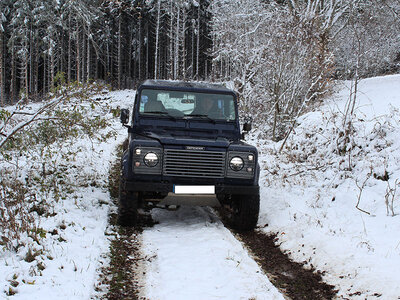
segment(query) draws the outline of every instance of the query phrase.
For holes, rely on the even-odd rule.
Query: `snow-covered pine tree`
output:
[[[11,36],[9,42],[12,46],[12,51],[15,51],[17,62],[16,66],[18,66],[17,73],[21,81],[21,90],[23,93],[26,100],[28,102],[29,92],[29,84],[28,80],[30,56],[30,41],[32,33],[33,9],[35,1],[21,0],[15,0],[13,6],[13,17],[10,22],[11,28]]]
[[[6,55],[5,57],[7,47],[6,47],[8,24],[10,20],[10,13],[12,10],[12,2],[8,0],[0,1],[0,106],[4,106],[6,99],[6,86],[7,88],[6,79],[6,75],[7,71],[6,64]]]

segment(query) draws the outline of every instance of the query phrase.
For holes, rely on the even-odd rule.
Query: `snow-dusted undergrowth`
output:
[[[56,129],[58,134],[69,133],[65,139],[50,141],[45,144],[30,144],[18,154],[18,149],[3,152],[4,157],[1,161],[2,183],[14,180],[22,183],[27,187],[28,195],[35,195],[29,202],[23,203],[27,208],[27,213],[33,217],[35,224],[19,235],[19,239],[14,241],[4,240],[0,252],[0,298],[13,295],[13,299],[86,299],[93,295],[100,261],[105,259],[100,257],[108,252],[109,241],[105,233],[108,220],[109,209],[113,207],[108,190],[108,174],[110,163],[115,160],[114,155],[115,148],[124,139],[126,134],[116,115],[117,106],[129,107],[133,105],[134,91],[111,92],[103,91],[88,101],[69,100],[65,105],[57,106],[57,117],[69,117],[75,112],[81,112],[83,116],[75,115],[77,123],[72,126],[77,130],[70,135],[72,128],[62,122],[65,128],[52,127],[47,123],[37,122],[32,133],[44,138],[51,137]],[[36,111],[41,104],[33,104],[23,108],[27,111]],[[99,124],[84,128],[87,121]],[[5,228],[0,236],[7,237],[7,232],[10,228]],[[21,140],[29,141],[26,134]],[[18,142],[20,138],[16,136],[15,141]],[[89,131],[96,127],[94,132]]]
[[[256,139],[261,132],[256,132],[250,140],[259,147],[262,170],[261,184],[262,188],[261,214],[259,222],[262,228],[266,223],[265,232],[277,232],[281,248],[289,252],[296,261],[306,261],[309,265],[326,272],[325,279],[337,286],[340,295],[349,296],[361,299],[382,296],[386,299],[397,299],[400,295],[400,282],[397,275],[400,264],[400,205],[399,201],[400,189],[400,90],[400,75],[389,76],[367,79],[360,82],[355,115],[353,122],[354,130],[347,144],[343,139],[343,119],[345,108],[350,92],[350,82],[338,83],[338,90],[324,106],[301,117],[297,126],[281,153],[278,152],[281,142],[275,143],[271,141]]]

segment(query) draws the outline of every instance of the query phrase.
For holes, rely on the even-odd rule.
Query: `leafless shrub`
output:
[[[292,4],[279,5],[274,3],[263,3],[259,1],[237,1],[233,2],[219,1],[214,1],[211,7],[213,15],[212,23],[214,66],[213,70],[220,79],[234,82],[235,88],[239,93],[240,99],[240,107],[244,112],[252,114],[257,125],[264,126],[266,131],[272,135],[273,140],[286,140],[293,130],[298,118],[312,103],[316,102],[327,92],[332,68],[333,57],[329,50],[328,43],[333,20],[340,18],[343,12],[341,5],[325,5],[322,9],[314,5],[309,12],[310,6],[304,5],[303,1],[291,1]],[[241,9],[240,14],[235,10]]]
[[[101,98],[94,100],[89,97],[100,91],[103,87],[95,85],[79,86],[59,87],[50,100],[44,102],[35,112],[31,112],[27,107],[17,105],[14,111],[10,112],[4,109],[0,111],[0,245],[6,249],[15,251],[27,241],[27,236],[40,245],[40,239],[45,237],[45,231],[37,226],[38,215],[46,217],[53,215],[50,211],[51,205],[47,202],[49,198],[54,202],[64,199],[72,192],[74,186],[88,184],[93,181],[86,174],[82,174],[77,178],[70,178],[70,166],[74,165],[75,157],[81,149],[74,147],[76,139],[84,137],[101,141],[105,140],[110,136],[100,134],[99,130],[108,126],[109,122],[105,116],[110,108],[101,106]],[[24,167],[19,166],[19,157],[24,157]]]
[[[372,175],[372,171],[369,173],[368,173],[364,181],[363,181],[361,185],[359,183],[357,179],[355,181],[356,185],[359,190],[359,195],[358,193],[356,208],[362,212],[367,214],[370,215],[370,212],[368,212],[360,208],[359,205],[361,200],[361,196],[363,191],[365,187],[367,182],[371,176]]]
[[[392,216],[395,216],[394,207],[394,198],[395,200],[397,186],[399,185],[399,179],[396,179],[394,185],[394,187],[391,187],[389,180],[387,182],[387,186],[385,196],[385,201],[387,212],[388,217],[390,212]]]
[[[34,203],[36,199],[34,194],[32,194],[25,188],[23,184],[18,181],[5,179],[5,172],[2,172],[1,176],[2,180],[0,182],[0,245],[9,250],[18,250],[19,246],[23,246],[24,240],[28,235],[36,239],[37,228],[34,215],[29,210],[30,204]]]

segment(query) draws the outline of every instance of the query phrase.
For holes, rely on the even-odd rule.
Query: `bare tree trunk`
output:
[[[146,23],[146,42],[147,40],[146,45],[146,77],[144,78],[149,78],[149,30],[148,23]]]
[[[78,23],[76,26],[76,81],[79,82],[81,81],[80,73],[80,51],[79,36],[79,32]]]
[[[205,61],[205,65],[204,78],[205,80],[209,80],[208,72],[209,73],[211,73],[212,75],[213,70],[213,66],[211,66],[211,70],[209,72],[208,67],[209,69],[208,65],[208,61],[206,59]]]
[[[131,34],[129,36],[129,44],[128,67],[128,76],[131,78],[135,76],[132,76],[132,55],[133,51],[132,47],[133,35],[133,30],[131,30]],[[130,86],[129,88],[131,88]]]
[[[136,57],[137,53],[137,44],[135,41],[135,46],[133,50],[135,54],[135,56],[131,58],[133,58],[133,68],[132,73],[133,71],[133,77],[137,78],[136,77],[137,69],[137,61]],[[134,35],[133,38],[136,42],[137,40],[137,31],[134,31]]]
[[[105,75],[105,79],[108,80],[109,80],[110,68],[110,46],[108,41],[106,44],[106,52],[105,67],[105,71],[104,69]]]
[[[34,79],[35,77],[34,84],[34,95],[37,99],[39,91],[39,52],[39,48],[37,44],[37,39],[35,39],[34,44],[35,53],[34,54]],[[37,29],[35,35],[36,37],[37,35]]]
[[[86,74],[87,76],[86,69],[86,46],[87,38],[86,33],[84,30],[82,33],[81,52],[81,78],[82,82],[86,82]]]
[[[88,34],[87,45],[87,65],[86,69],[87,73],[87,81],[91,80],[90,79],[91,73],[91,55],[90,42],[90,38]]]
[[[46,69],[47,71],[47,63],[46,65],[47,61],[46,56],[45,54],[43,57],[43,68],[42,77],[43,75],[42,84],[43,88],[42,89],[42,94],[46,94],[47,90],[46,80],[47,76]]]
[[[3,40],[4,38],[4,34],[1,30],[0,33],[0,106],[4,106],[5,104],[5,78],[4,74],[5,72],[4,57],[4,44]]]
[[[31,96],[33,89],[33,84],[34,80],[33,73],[34,66],[33,65],[33,56],[34,52],[33,47],[33,38],[32,34],[33,32],[32,23],[30,28],[29,51],[29,93]]]
[[[120,10],[118,21],[118,55],[117,59],[118,65],[117,79],[118,89],[121,89],[121,85],[122,67],[122,24],[122,13]]]
[[[103,77],[100,74],[100,57],[97,53],[96,55],[95,66],[95,79],[97,79]]]
[[[157,14],[156,27],[156,31],[155,36],[156,34],[155,48],[154,73],[154,79],[157,79],[158,75],[158,62],[159,44],[159,38],[160,20],[160,12],[161,6],[160,8],[161,0],[158,0],[157,3]]]
[[[115,88],[114,75],[114,59],[115,61],[114,52],[114,44],[113,42],[110,46],[109,55],[109,68],[110,74],[109,72],[110,79],[112,83],[112,87]]]
[[[275,99],[274,108],[274,115],[273,124],[272,135],[272,139],[273,141],[277,141],[276,132],[277,123],[280,112],[279,105],[279,99],[277,98]]]
[[[68,83],[70,83],[72,78],[72,73],[71,75],[72,69],[72,47],[71,42],[72,44],[71,21],[71,17],[69,14],[68,23],[69,30],[68,37],[68,53],[67,72],[67,79]]]
[[[191,71],[190,75],[192,79],[194,75],[194,49],[195,43],[194,45],[195,30],[195,26],[194,22],[192,22],[192,26],[191,31],[192,29],[191,44],[191,64],[190,69],[191,67]]]
[[[47,81],[48,91],[51,91],[52,85],[51,77],[52,75],[51,76],[52,71],[51,70],[52,64],[51,59],[51,55],[47,55],[49,56],[46,56],[47,62],[47,67],[48,65],[47,72]]]
[[[63,34],[61,34],[60,37],[60,46],[61,44],[60,51],[60,56],[59,56],[57,69],[62,72],[65,73],[65,39]]]
[[[178,7],[177,19],[175,37],[175,44],[174,63],[174,75],[173,79],[176,80],[178,76],[178,69],[179,51],[179,40],[180,34],[179,36],[180,20],[180,7]]]
[[[142,51],[141,49],[142,41],[142,37],[141,39],[142,31],[141,20],[142,18],[140,14],[139,17],[139,33],[138,50],[138,77],[139,81],[140,81],[142,77],[141,76],[142,67],[141,58]]]
[[[182,75],[181,75],[184,80],[186,79],[187,67],[187,61],[186,57],[187,52],[185,40],[186,25],[187,17],[186,10],[187,9],[183,8],[182,15],[182,20],[181,37],[180,42],[181,40],[181,53],[180,58],[182,69]]]
[[[50,78],[49,87],[54,87],[55,67],[55,50],[52,44],[50,44],[50,58],[49,56],[50,62]]]
[[[169,66],[168,75],[169,79],[172,79],[173,77],[174,71],[173,64],[174,50],[173,52],[174,33],[173,24],[174,20],[173,5],[173,0],[171,0],[170,3],[170,18],[169,37],[169,59],[168,68]]]
[[[196,50],[196,79],[199,79],[199,64],[200,46],[200,4],[198,7],[197,30],[197,38],[196,45],[197,43]]]
[[[26,40],[24,44],[26,51],[24,59],[24,72],[23,70],[24,76],[24,85],[25,89],[26,103],[28,103],[29,99],[29,75],[28,56],[29,54],[28,43]]]

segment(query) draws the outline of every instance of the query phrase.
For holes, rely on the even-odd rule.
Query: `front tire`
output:
[[[260,205],[260,200],[259,194],[249,196],[243,195],[231,195],[231,212],[229,220],[232,228],[241,231],[248,231],[252,230],[256,227],[258,220]]]
[[[125,227],[131,227],[137,224],[138,215],[138,211],[139,193],[135,192],[127,191],[125,187],[124,180],[122,177],[120,181],[119,192],[118,218],[118,224]]]

